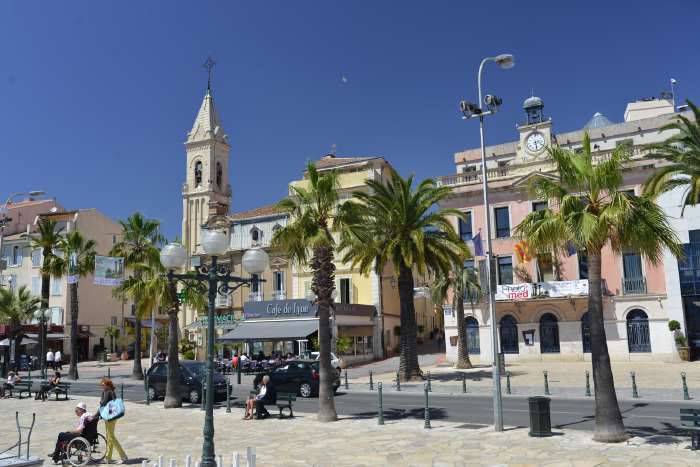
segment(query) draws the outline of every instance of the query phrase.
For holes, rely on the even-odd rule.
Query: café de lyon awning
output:
[[[220,341],[271,341],[294,340],[307,337],[318,330],[318,319],[312,319],[310,320],[299,319],[295,320],[275,320],[248,321],[242,322],[233,330],[218,339]]]

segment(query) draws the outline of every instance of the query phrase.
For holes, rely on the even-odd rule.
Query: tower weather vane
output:
[[[204,62],[203,67],[207,69],[208,75],[208,87],[207,87],[210,91],[211,87],[211,82],[212,70],[214,66],[215,66],[217,62],[216,61],[212,56],[208,56],[206,61]]]

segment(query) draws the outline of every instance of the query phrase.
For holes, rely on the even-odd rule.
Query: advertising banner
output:
[[[95,259],[94,284],[100,285],[117,286],[121,284],[124,278],[124,259],[120,257],[115,257],[101,256],[97,255]]]
[[[499,285],[497,287],[497,291],[495,296],[496,300],[523,300],[532,298],[533,290],[533,285],[530,283],[521,283],[523,284]]]
[[[538,284],[542,291],[547,292],[549,297],[587,296],[589,292],[589,285],[588,280],[563,281],[557,281],[545,282]]]

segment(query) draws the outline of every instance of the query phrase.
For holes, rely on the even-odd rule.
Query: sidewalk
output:
[[[231,452],[244,453],[247,446],[255,447],[259,466],[459,466],[663,466],[700,465],[700,452],[689,451],[689,438],[660,435],[644,438],[632,438],[626,442],[612,445],[595,443],[591,439],[591,433],[572,430],[558,431],[551,438],[530,438],[527,429],[511,427],[502,433],[496,433],[488,426],[432,420],[432,429],[426,430],[421,417],[385,421],[385,426],[378,426],[376,419],[343,417],[336,423],[318,423],[312,414],[297,414],[296,419],[253,421],[242,421],[242,409],[236,408],[228,415],[223,408],[215,411],[215,447],[218,455],[224,455],[224,465],[231,465]],[[194,461],[199,460],[202,444],[203,412],[196,408],[165,410],[160,402],[149,405],[128,404],[126,416],[117,423],[116,433],[130,458],[129,464],[140,465],[142,460],[156,461],[161,454],[166,464],[171,458],[184,465],[185,456],[192,455]],[[58,432],[74,426],[75,420],[72,409],[78,400],[42,403],[31,400],[0,399],[0,406],[5,415],[19,411],[24,422],[30,420],[32,411],[37,413],[37,424],[32,436],[31,453],[42,456],[51,451]],[[0,450],[16,441],[14,422],[0,424]],[[98,398],[83,398],[92,411],[98,405]]]

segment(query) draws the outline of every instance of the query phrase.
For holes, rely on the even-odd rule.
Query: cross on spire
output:
[[[208,81],[207,90],[210,91],[211,89],[211,84],[212,70],[213,68],[216,64],[217,63],[215,59],[210,55],[204,63],[203,66],[207,70],[208,74]]]

